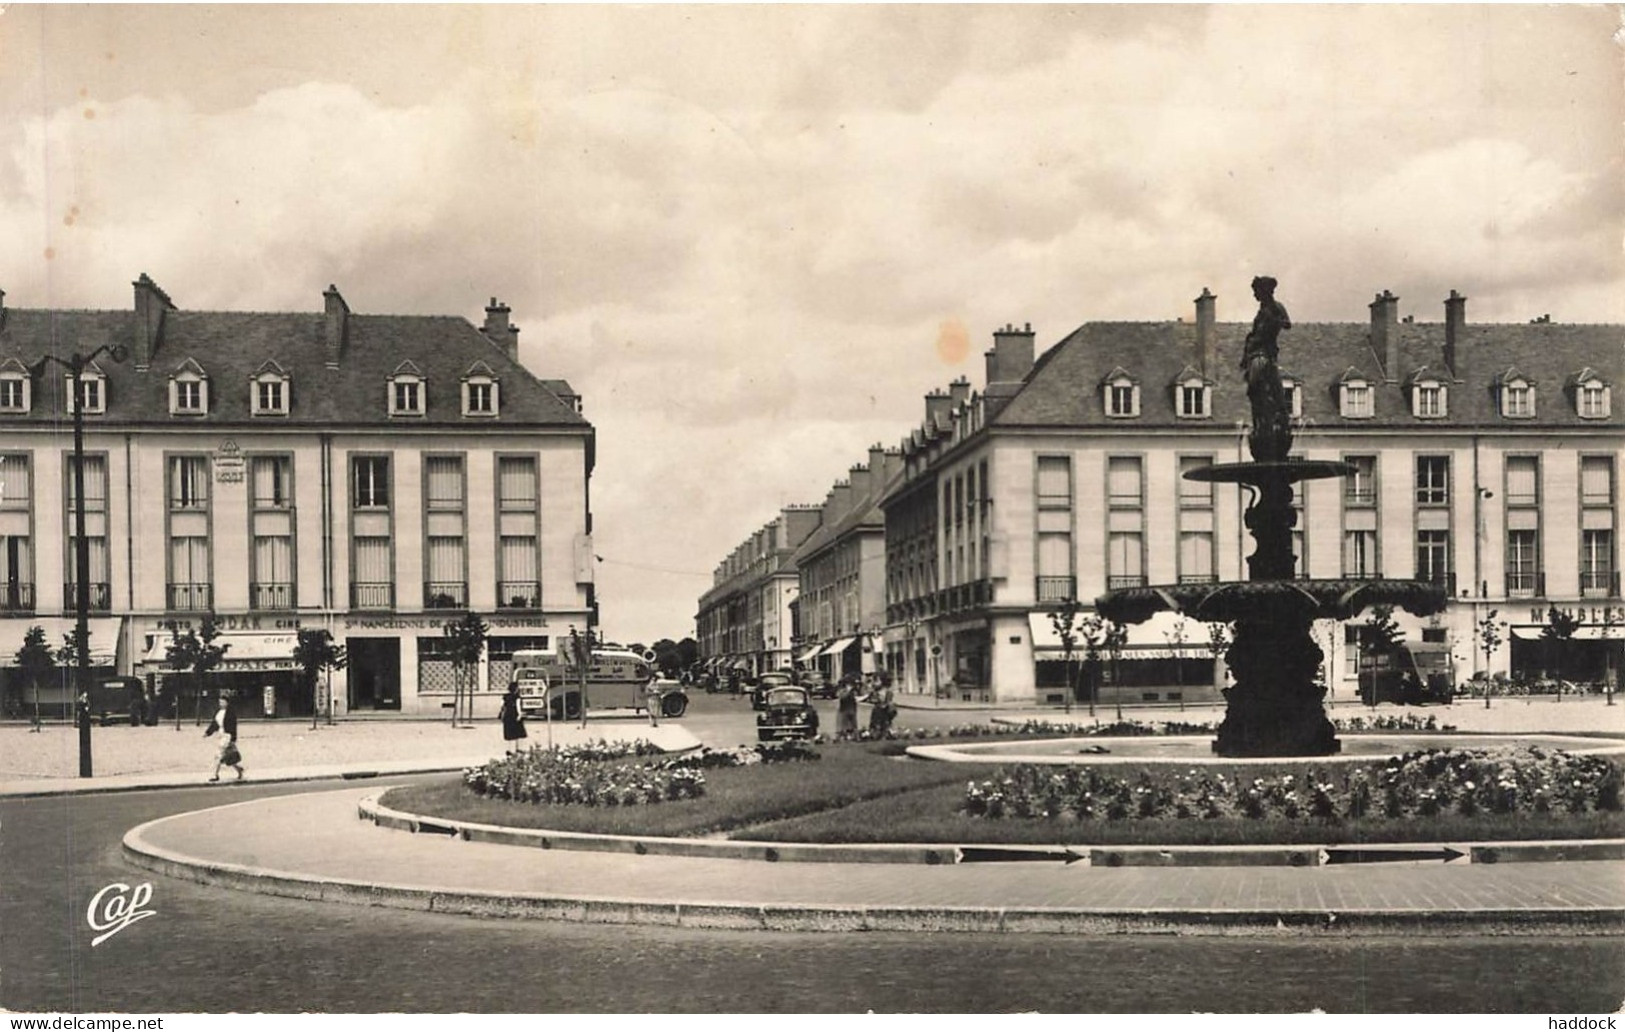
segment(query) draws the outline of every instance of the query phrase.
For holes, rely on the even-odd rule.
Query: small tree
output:
[[[450,658],[456,672],[456,692],[454,699],[452,723],[456,727],[466,698],[467,718],[471,727],[473,718],[473,682],[479,661],[484,652],[489,627],[478,614],[470,611],[461,618],[444,624],[443,633],[449,646]]]
[[[1611,643],[1613,632],[1621,623],[1613,607],[1605,605],[1599,631],[1599,636],[1604,648],[1604,686],[1606,705],[1614,705],[1613,695],[1618,672]]]
[[[1072,710],[1073,694],[1075,690],[1072,674],[1072,657],[1079,638],[1076,621],[1080,606],[1077,599],[1069,596],[1048,613],[1052,625],[1062,644],[1065,683],[1064,702],[1064,711],[1069,715]]]
[[[303,628],[298,631],[298,637],[293,656],[295,663],[299,666],[312,697],[312,729],[316,728],[321,706],[316,705],[316,683],[318,676],[325,673],[326,681],[327,722],[332,723],[333,715],[331,684],[331,671],[345,668],[347,664],[347,651],[345,646],[334,644],[331,632],[321,628]]]
[[[1557,701],[1561,701],[1563,690],[1564,658],[1573,637],[1581,622],[1570,613],[1559,610],[1554,606],[1549,606],[1546,625],[1542,629],[1541,636],[1545,644],[1549,660],[1556,671],[1557,687]]]
[[[1188,638],[1189,631],[1188,618],[1181,612],[1176,618],[1173,628],[1163,632],[1163,636],[1168,645],[1169,654],[1173,662],[1179,699],[1179,710],[1184,711],[1183,672],[1184,646]]]
[[[42,627],[36,625],[28,628],[22,645],[15,654],[16,664],[23,679],[31,688],[33,699],[33,711],[31,731],[41,731],[39,696],[41,682],[48,680],[57,667],[56,655],[46,642],[46,633]]]
[[[1361,626],[1361,642],[1371,674],[1367,695],[1367,705],[1376,706],[1377,682],[1377,657],[1391,655],[1402,645],[1404,635],[1393,618],[1393,607],[1386,605],[1374,606],[1365,624]]]
[[[1128,638],[1128,628],[1107,619],[1102,621],[1103,638],[1102,645],[1108,656],[1114,687],[1114,697],[1116,705],[1116,720],[1122,722],[1122,709],[1121,655]]]
[[[1208,635],[1207,650],[1214,661],[1216,670],[1218,662],[1224,659],[1230,646],[1230,626],[1225,622],[1211,621],[1206,624]],[[1221,688],[1221,694],[1227,698],[1227,688]]]
[[[206,612],[196,632],[190,627],[181,627],[177,621],[169,621],[164,625],[171,635],[171,640],[166,648],[165,665],[191,682],[194,698],[194,723],[201,724],[201,698],[209,673],[218,666],[230,645],[216,643],[222,632],[214,613]],[[176,705],[177,730],[180,720],[178,694]]]
[[[1088,690],[1089,713],[1092,719],[1096,714],[1096,705],[1101,677],[1101,660],[1105,638],[1105,620],[1097,614],[1090,614],[1080,622],[1080,639],[1083,646],[1085,671]]]
[[[1484,682],[1484,701],[1486,709],[1490,708],[1491,683],[1490,667],[1493,654],[1503,642],[1503,633],[1506,629],[1506,623],[1498,620],[1498,611],[1490,608],[1485,617],[1475,623],[1474,631],[1479,647],[1485,658],[1483,674]]]

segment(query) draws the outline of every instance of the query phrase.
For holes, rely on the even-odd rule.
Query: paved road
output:
[[[749,933],[495,921],[283,900],[199,886],[136,871],[119,856],[119,837],[136,822],[225,802],[322,788],[307,784],[0,800],[0,1007],[22,1011],[634,1012],[1070,1012],[1301,1011],[1360,1012],[1612,1012],[1625,997],[1625,939],[1294,939]],[[93,948],[84,909],[99,888],[116,881],[152,884],[155,914]]]

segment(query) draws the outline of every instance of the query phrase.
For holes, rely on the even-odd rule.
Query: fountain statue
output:
[[[1251,409],[1249,448],[1253,461],[1214,465],[1186,472],[1188,479],[1239,484],[1250,493],[1244,523],[1256,546],[1247,560],[1247,582],[1140,587],[1112,590],[1097,600],[1097,612],[1118,623],[1140,623],[1162,609],[1174,609],[1200,620],[1233,623],[1234,629],[1226,656],[1235,683],[1225,691],[1226,713],[1213,747],[1218,755],[1240,757],[1333,755],[1341,750],[1334,728],[1324,711],[1324,688],[1315,677],[1324,657],[1312,634],[1312,622],[1322,618],[1349,619],[1370,604],[1394,604],[1422,616],[1441,611],[1447,600],[1443,587],[1414,581],[1309,580],[1296,578],[1291,534],[1298,515],[1293,505],[1293,485],[1301,481],[1347,476],[1354,468],[1344,463],[1290,458],[1293,438],[1290,412],[1277,363],[1280,335],[1292,326],[1285,308],[1275,299],[1276,279],[1259,275],[1251,284],[1259,306],[1240,359]]]

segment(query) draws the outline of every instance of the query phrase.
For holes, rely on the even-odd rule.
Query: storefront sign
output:
[[[216,627],[225,632],[241,631],[294,631],[302,627],[299,617],[268,617],[255,614],[234,615],[230,614],[216,614]],[[168,630],[168,624],[172,623],[181,630],[196,629],[193,620],[182,617],[177,619],[155,621],[150,629],[153,632]]]
[[[1625,607],[1594,606],[1590,607],[1557,607],[1559,612],[1583,624],[1610,624],[1621,627],[1625,632]],[[1548,619],[1548,608],[1532,607],[1530,611],[1530,621],[1534,623],[1545,623]],[[1623,632],[1620,637],[1625,637]]]
[[[238,445],[231,438],[222,441],[214,456],[214,468],[217,481],[221,483],[241,483],[245,478],[245,460]]]
[[[441,630],[452,617],[404,615],[400,616],[344,616],[341,627],[346,630]],[[506,630],[519,629],[544,629],[548,627],[546,620],[537,621],[532,619],[496,616],[485,616],[484,620],[489,628]]]

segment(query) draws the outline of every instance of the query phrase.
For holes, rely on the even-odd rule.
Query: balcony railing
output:
[[[384,582],[356,582],[351,584],[351,604],[353,609],[362,610],[388,610],[394,608],[394,587],[392,583]]]
[[[111,609],[111,599],[110,584],[105,582],[91,582],[89,586],[89,609],[96,611],[107,611]],[[64,587],[64,609],[70,613],[74,611],[77,599],[75,582],[65,582]]]
[[[1144,586],[1145,582],[1145,575],[1109,575],[1107,579],[1107,585],[1109,589],[1118,589]]]
[[[251,583],[250,602],[251,608],[258,610],[289,610],[294,608],[293,583]]]
[[[1375,504],[1376,498],[1374,487],[1364,486],[1360,487],[1350,487],[1345,490],[1344,497],[1346,505],[1355,506],[1370,506]]]
[[[1178,583],[1183,584],[1200,584],[1215,583],[1217,579],[1215,575],[1211,573],[1181,573],[1178,577]]]
[[[1506,573],[1506,592],[1509,597],[1539,597],[1545,595],[1544,572],[1523,571]]]
[[[1038,603],[1059,602],[1075,597],[1076,579],[1072,576],[1037,576],[1035,586],[1035,598]]]
[[[467,582],[424,582],[424,608],[429,609],[460,609],[466,607],[467,589]]]
[[[507,581],[498,583],[497,602],[498,608],[521,609],[540,609],[540,586],[538,582],[530,581]]]
[[[1619,571],[1582,571],[1580,576],[1582,597],[1593,598],[1612,598],[1621,596]]]
[[[1444,588],[1447,596],[1454,596],[1456,592],[1456,575],[1454,571],[1435,570],[1422,572],[1416,579],[1438,585]]]
[[[34,608],[34,586],[30,583],[16,583],[0,584],[0,611],[11,612],[31,612]]]
[[[167,587],[167,607],[173,611],[206,611],[210,609],[212,596],[211,585],[206,583],[169,583]]]

